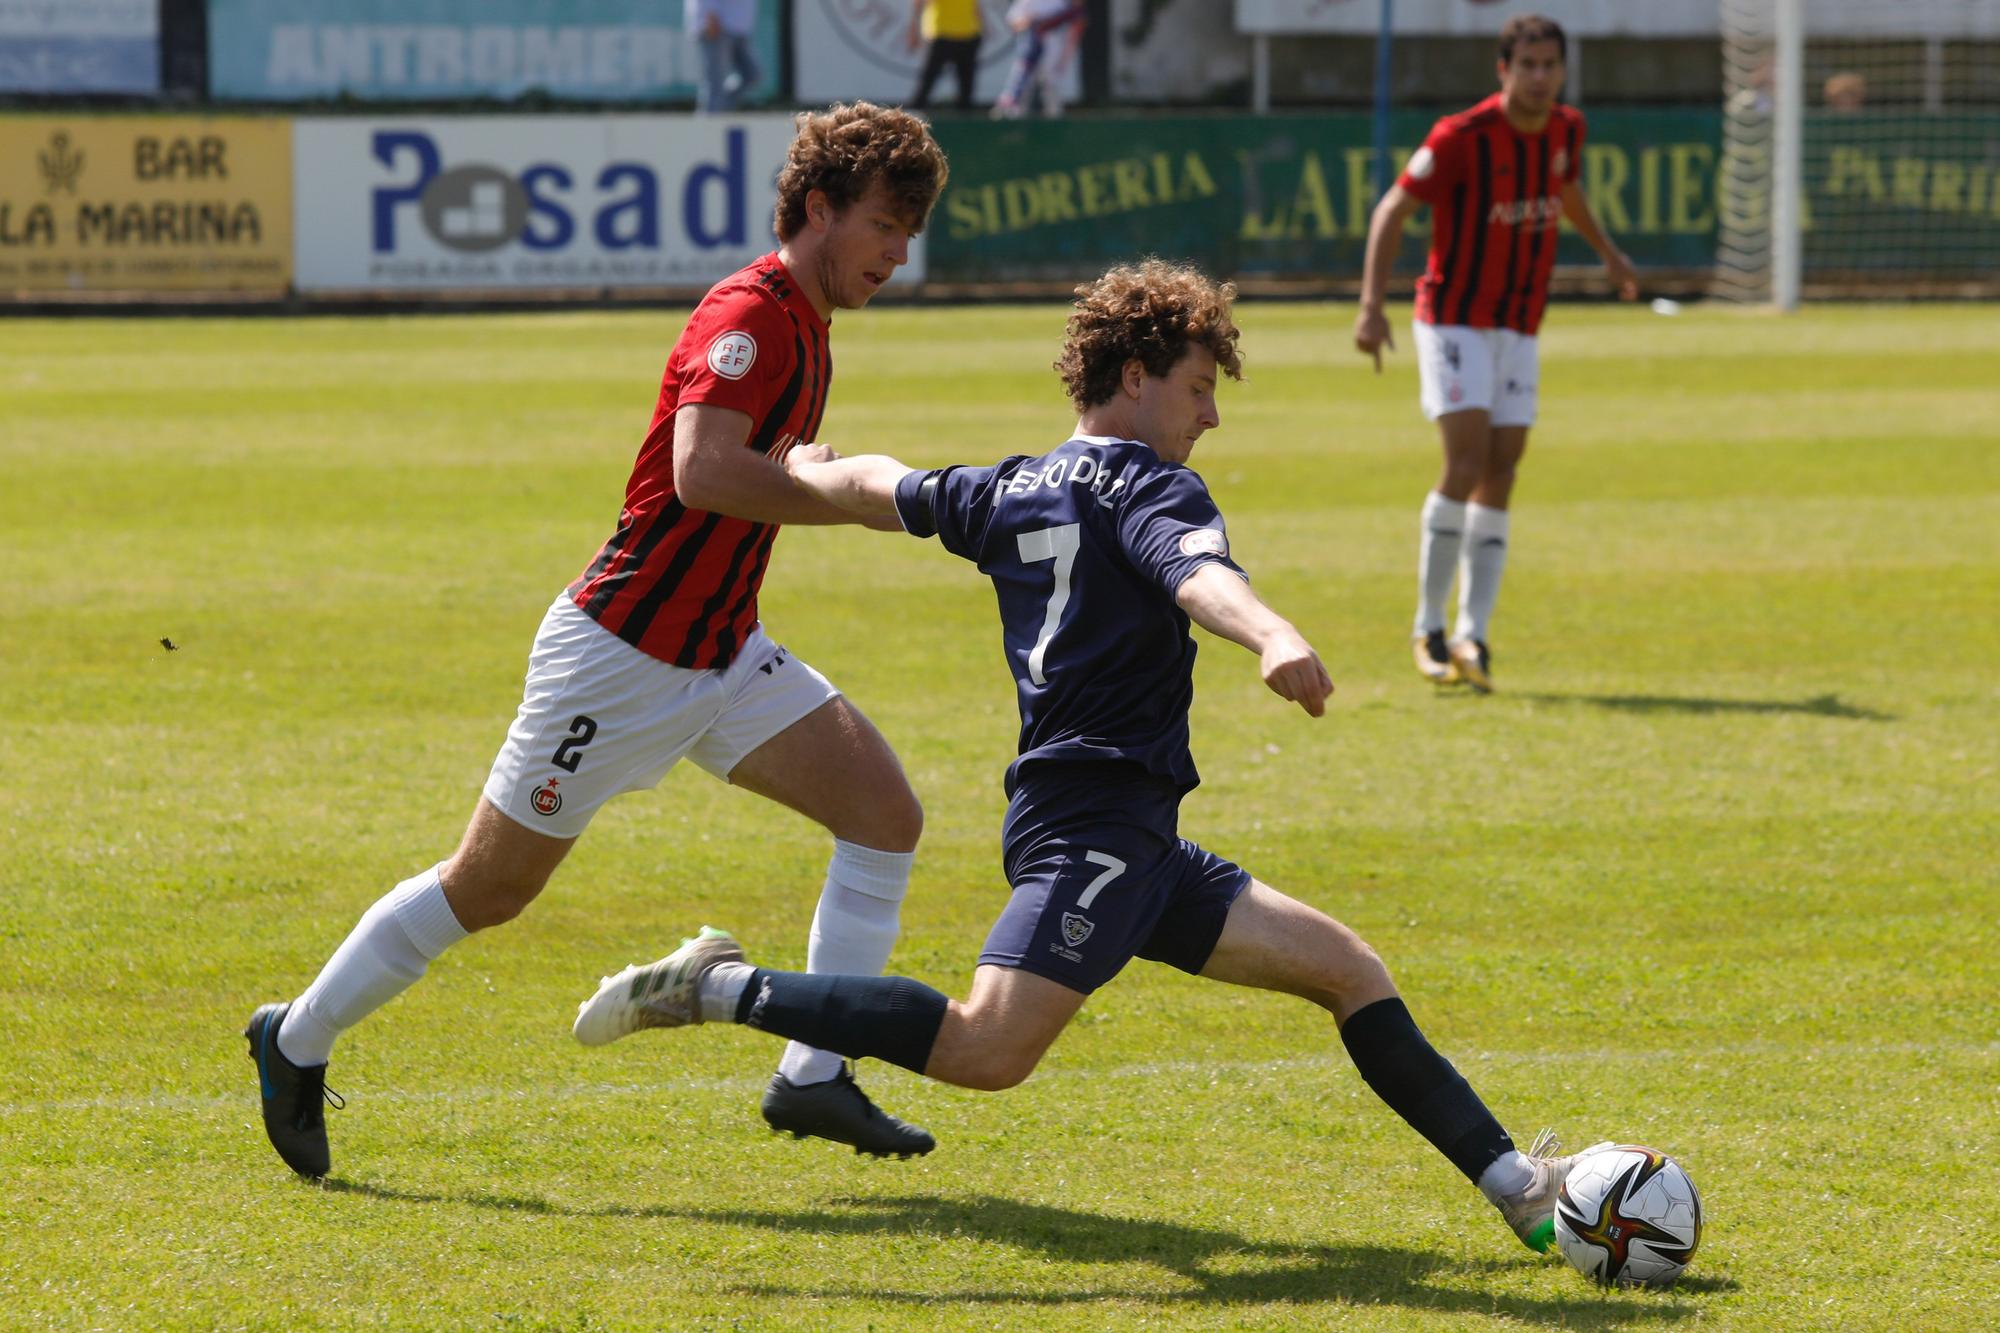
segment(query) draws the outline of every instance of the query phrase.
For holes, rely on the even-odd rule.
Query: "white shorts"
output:
[[[1452,412],[1476,409],[1488,411],[1493,426],[1524,427],[1533,425],[1537,410],[1538,358],[1536,338],[1513,330],[1430,324],[1413,322],[1420,377],[1420,401],[1426,418],[1433,421]]]
[[[743,756],[840,694],[822,674],[789,654],[756,627],[727,668],[696,670],[677,667],[646,654],[597,624],[564,593],[552,604],[535,637],[522,703],[485,784],[484,797],[500,811],[534,831],[565,838],[580,835],[600,805],[620,793],[654,787],[683,756],[725,781]]]

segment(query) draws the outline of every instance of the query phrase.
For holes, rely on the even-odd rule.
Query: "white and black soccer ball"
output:
[[[1694,1257],[1700,1239],[1702,1211],[1699,1193],[1681,1165],[1654,1149],[1606,1142],[1581,1152],[1559,1191],[1555,1209],[1555,1240],[1566,1260],[1587,1277],[1604,1286],[1664,1288],[1675,1282]]]

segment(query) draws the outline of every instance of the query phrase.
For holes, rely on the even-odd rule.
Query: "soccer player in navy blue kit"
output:
[[[995,585],[1022,718],[1019,755],[1008,770],[1003,862],[1013,891],[981,953],[970,997],[960,1002],[909,978],[790,973],[752,967],[730,935],[709,928],[662,961],[621,971],[580,1006],[574,1032],[585,1044],[601,1045],[642,1028],[731,1020],[856,1058],[874,1056],[957,1086],[996,1091],[1022,1082],[1088,997],[1136,955],[1224,982],[1301,995],[1331,1012],[1358,1070],[1380,1097],[1477,1184],[1531,1249],[1548,1248],[1555,1195],[1569,1164],[1545,1139],[1524,1155],[1456,1070],[1423,1039],[1379,957],[1348,928],[1178,835],[1177,806],[1199,780],[1188,747],[1195,623],[1256,653],[1268,688],[1319,718],[1334,685],[1309,642],[1256,595],[1231,555],[1224,523],[1200,476],[1185,466],[1198,438],[1218,425],[1217,375],[1241,378],[1231,287],[1156,259],[1115,270],[1080,290],[1058,369],[1082,418],[1073,437],[1043,455],[920,472],[883,456],[838,457],[820,445],[795,448],[786,467],[804,489],[866,521],[898,517],[906,529],[976,563]]]

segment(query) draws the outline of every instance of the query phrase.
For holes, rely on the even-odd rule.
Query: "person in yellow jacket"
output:
[[[957,89],[956,106],[960,111],[971,110],[982,31],[978,0],[914,0],[906,42],[911,51],[927,43],[928,48],[916,88],[908,105],[912,110],[928,107],[932,90],[946,67],[953,69]]]

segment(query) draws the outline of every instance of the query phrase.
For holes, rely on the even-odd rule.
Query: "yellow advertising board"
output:
[[[127,291],[281,293],[289,287],[292,272],[291,123],[285,118],[36,115],[0,117],[0,296]]]

